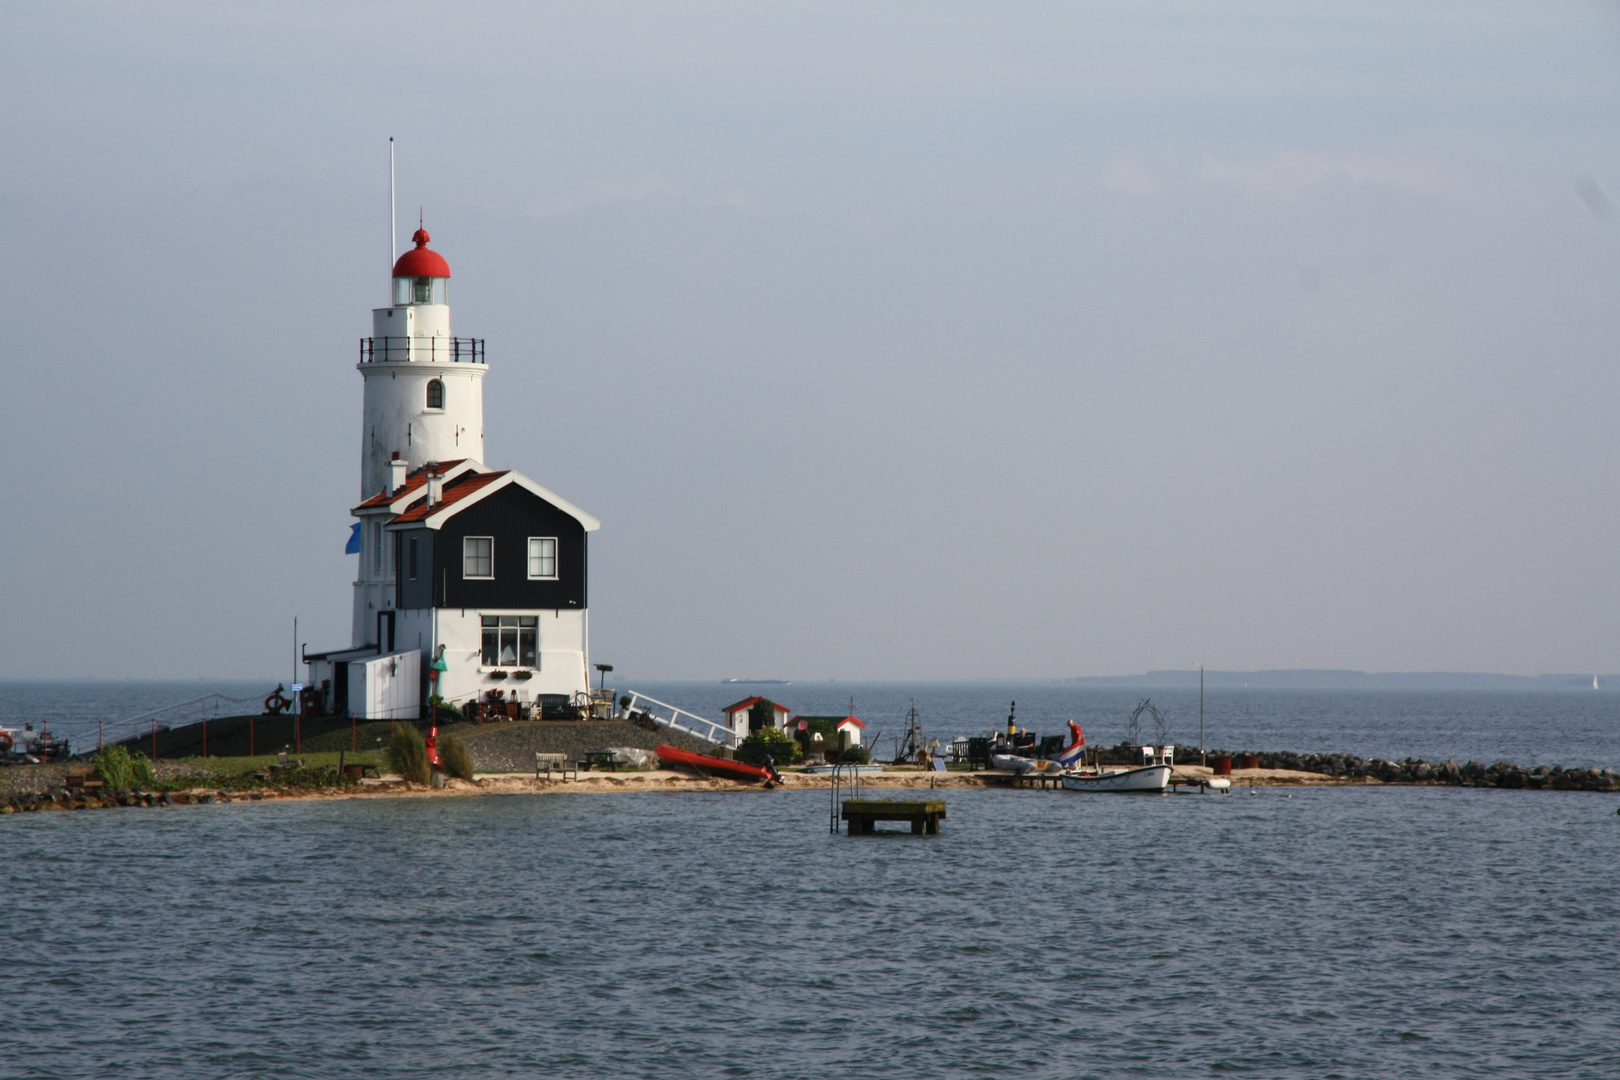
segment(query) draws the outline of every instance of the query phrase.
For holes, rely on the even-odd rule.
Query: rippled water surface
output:
[[[952,789],[941,836],[829,837],[827,797],[813,793],[570,795],[340,801],[22,815],[0,819],[7,1025],[0,1032],[0,1075],[25,1077],[642,1076],[1113,1076],[1221,1072],[1269,1077],[1614,1076],[1620,1063],[1620,900],[1612,882],[1620,836],[1615,797],[1576,793],[1430,789],[1269,790],[1252,795],[1139,797]]]
[[[1205,696],[1205,745],[1233,750],[1342,751],[1367,757],[1448,759],[1593,767],[1620,767],[1620,690],[1381,690],[1221,688]],[[1092,742],[1117,743],[1126,737],[1129,713],[1142,698],[1150,696],[1169,722],[1168,741],[1187,746],[1199,745],[1199,700],[1196,690],[1100,686],[1068,683],[865,683],[827,682],[760,685],[707,682],[653,683],[627,680],[622,684],[718,722],[724,705],[761,693],[805,715],[845,715],[851,707],[868,725],[868,741],[881,754],[892,753],[909,705],[915,702],[928,738],[978,735],[1004,726],[1010,702],[1016,699],[1019,724],[1042,734],[1065,734],[1065,720],[1079,720]],[[46,722],[79,750],[94,749],[98,736],[119,739],[146,732],[151,721],[130,719],[214,693],[237,704],[213,699],[160,714],[156,722],[178,724],[201,717],[253,711],[275,682],[263,683],[0,681],[0,727]],[[1144,739],[1154,735],[1150,720],[1141,730]]]
[[[1620,767],[1620,690],[1375,690],[1222,688],[1205,694],[1205,746],[1237,750],[1336,751],[1395,760],[1409,757],[1594,767]],[[757,692],[807,714],[844,713],[851,705],[868,726],[868,740],[882,753],[905,728],[905,712],[914,701],[928,737],[979,735],[1002,728],[1013,700],[1020,725],[1045,734],[1064,734],[1066,719],[1080,721],[1090,741],[1111,745],[1126,738],[1129,714],[1144,697],[1150,697],[1168,721],[1168,741],[1192,747],[1199,743],[1199,697],[1196,689],[1105,687],[1059,683],[1005,684],[977,683],[796,683],[778,686],[671,683],[645,687],[653,696],[718,719],[724,706]],[[1143,719],[1142,739],[1153,737],[1152,721]]]

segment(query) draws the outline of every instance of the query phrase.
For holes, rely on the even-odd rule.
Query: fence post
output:
[[[155,766],[157,760],[157,726],[155,716],[152,721],[152,760]]]

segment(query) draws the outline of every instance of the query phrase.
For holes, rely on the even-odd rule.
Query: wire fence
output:
[[[40,683],[11,683],[0,686],[0,727],[18,732],[19,742],[26,741],[28,727],[37,733],[48,731],[53,738],[68,740],[73,757],[93,753],[100,747],[210,720],[263,713],[265,699],[272,691],[272,685],[233,682],[222,689],[195,695],[196,684],[131,684],[86,682]],[[171,700],[188,689],[194,696]]]

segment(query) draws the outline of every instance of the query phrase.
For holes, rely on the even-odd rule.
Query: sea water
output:
[[[814,792],[387,798],[16,815],[0,818],[5,1025],[0,1026],[0,1077],[285,1077],[1096,1077],[1234,1074],[1262,1077],[1611,1077],[1620,1073],[1620,894],[1611,881],[1620,851],[1620,798],[1575,792],[1356,787],[1133,797],[979,789],[944,791],[950,814],[937,837],[830,835],[828,795]]]
[[[1342,690],[1224,689],[1205,693],[1203,745],[1228,750],[1338,752],[1396,760],[1412,755],[1427,759],[1620,768],[1620,690]],[[807,715],[856,715],[866,723],[865,740],[879,758],[891,757],[895,738],[905,732],[907,711],[915,703],[926,740],[1003,731],[1010,711],[1020,726],[1042,734],[1067,735],[1066,720],[1079,721],[1090,743],[1112,745],[1127,738],[1130,714],[1149,698],[1167,722],[1167,741],[1187,748],[1200,745],[1198,690],[1091,686],[1057,682],[1009,683],[853,683],[815,682],[761,685],[686,682],[634,684],[634,688],[705,717],[719,718],[724,706],[759,694]],[[1146,710],[1139,716],[1139,741],[1154,741],[1155,724]]]
[[[1499,690],[1308,690],[1213,689],[1204,696],[1204,746],[1229,750],[1339,752],[1394,760],[1416,755],[1427,759],[1620,768],[1620,691],[1581,689]],[[1166,720],[1168,741],[1187,748],[1200,745],[1199,700],[1197,690],[1092,686],[1064,682],[886,683],[811,682],[780,684],[621,681],[620,695],[636,690],[717,722],[725,706],[760,693],[805,715],[856,715],[868,725],[864,739],[880,758],[892,753],[914,702],[927,740],[1004,730],[1009,711],[1020,726],[1042,734],[1067,734],[1066,720],[1081,722],[1089,742],[1111,745],[1127,738],[1130,713],[1148,697]],[[152,723],[177,725],[200,716],[256,712],[276,682],[268,679],[256,682],[0,681],[0,727],[48,722],[55,733],[71,737],[75,751],[94,749],[97,738],[120,739],[147,733]],[[1141,714],[1138,738],[1150,742],[1156,733],[1151,715]],[[208,694],[219,697],[188,706]]]

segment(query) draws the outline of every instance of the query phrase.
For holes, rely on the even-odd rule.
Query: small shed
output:
[[[751,721],[756,705],[762,704],[770,713],[774,727],[779,731],[785,729],[791,710],[787,707],[757,695],[735,703],[724,708],[725,723],[738,743],[760,725]]]
[[[852,747],[862,746],[862,733],[866,725],[856,717],[852,716],[800,716],[795,718],[795,726],[801,730],[822,732],[829,745],[838,746],[840,734],[845,737],[845,745]]]
[[[867,725],[856,717],[852,715],[844,718],[836,725],[836,731],[842,734],[847,734],[847,745],[851,747],[858,747],[862,745],[862,733]]]

